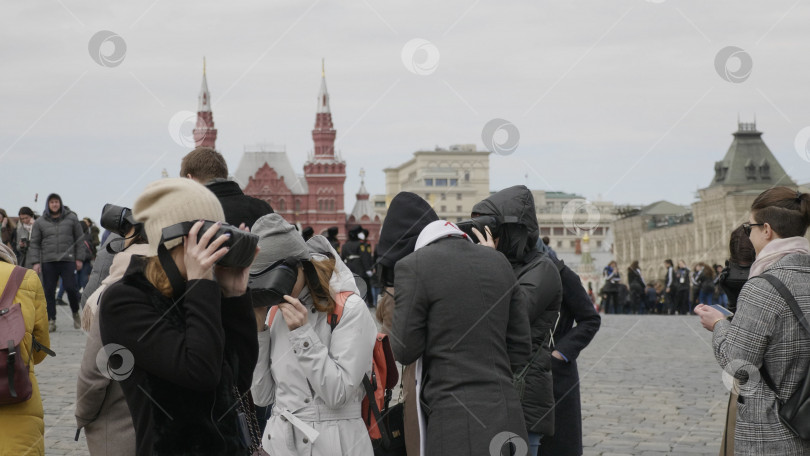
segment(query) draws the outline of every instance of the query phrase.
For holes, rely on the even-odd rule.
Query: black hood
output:
[[[428,202],[412,192],[400,192],[392,200],[383,223],[377,249],[379,256],[378,263],[389,268],[393,268],[396,262],[413,252],[418,237],[425,226],[439,218]]]
[[[539,229],[532,192],[525,186],[519,185],[501,190],[473,206],[472,213],[476,215],[489,215],[499,218],[517,218],[517,223],[506,223],[502,225],[498,250],[502,251],[511,262],[522,261],[525,254],[536,249],[536,245],[539,238]]]

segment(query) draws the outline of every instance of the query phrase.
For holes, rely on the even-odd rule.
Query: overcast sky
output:
[[[810,5],[795,0],[747,1],[562,1],[463,0],[459,1],[340,1],[330,0],[202,2],[158,0],[119,2],[52,0],[40,2],[4,2],[0,10],[0,168],[3,178],[0,206],[15,214],[22,204],[42,211],[46,194],[57,191],[79,215],[97,219],[104,202],[130,205],[148,182],[160,178],[162,169],[177,177],[181,157],[190,150],[171,137],[169,123],[179,112],[196,110],[204,55],[218,136],[217,145],[235,171],[245,145],[266,142],[285,145],[294,168],[300,172],[310,150],[322,58],[326,58],[326,74],[340,153],[347,163],[346,204],[349,212],[360,182],[359,169],[366,168],[366,186],[372,194],[384,192],[384,168],[405,162],[415,150],[473,142],[483,150],[482,129],[492,118],[506,119],[519,131],[519,144],[511,155],[491,155],[491,190],[523,182],[531,188],[572,192],[625,204],[646,204],[663,198],[681,204],[692,203],[695,191],[711,183],[714,162],[724,157],[740,114],[745,121],[755,118],[766,142],[788,173],[800,183],[810,182],[810,158],[803,159],[794,146],[795,137],[810,124],[810,54]],[[91,39],[105,29],[113,34],[91,58]],[[729,45],[743,49],[735,55],[717,69],[718,53]],[[414,53],[402,49],[415,38],[424,40]],[[496,141],[506,141],[506,129],[496,135]]]

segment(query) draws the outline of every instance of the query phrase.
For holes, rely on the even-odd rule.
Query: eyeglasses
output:
[[[751,228],[754,226],[764,226],[764,223],[757,223],[753,224],[749,223],[745,223],[742,225],[746,236],[750,236],[751,232]]]

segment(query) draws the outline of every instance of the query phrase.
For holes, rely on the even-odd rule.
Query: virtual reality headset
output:
[[[103,207],[100,223],[102,227],[124,238],[134,226],[141,236],[145,238],[145,234],[142,229],[143,224],[135,221],[130,208],[118,206],[108,203]]]
[[[221,247],[228,247],[229,251],[221,258],[217,262],[219,266],[240,268],[249,267],[254,259],[256,249],[259,239],[257,235],[241,230],[231,225],[223,223],[219,228],[211,240],[212,241],[218,238],[223,234],[230,233],[230,238],[226,240]],[[174,239],[186,236],[197,221],[188,221],[179,223],[162,229],[161,244]],[[207,230],[218,222],[205,220],[203,225],[198,232],[198,242]]]
[[[248,288],[250,289],[254,307],[270,307],[285,302],[283,295],[291,295],[298,277],[298,270],[301,265],[301,261],[293,257],[289,257],[275,262],[262,271],[249,274]]]

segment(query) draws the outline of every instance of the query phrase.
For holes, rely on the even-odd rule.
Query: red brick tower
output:
[[[193,132],[196,147],[206,147],[215,148],[215,143],[217,135],[217,131],[214,127],[213,115],[211,109],[211,104],[210,95],[207,84],[205,61],[205,57],[204,59],[202,84],[200,93],[198,97],[198,107],[196,127]]]
[[[339,227],[341,238],[345,238],[345,228],[346,220],[343,201],[346,163],[335,155],[334,144],[336,136],[336,132],[333,126],[328,93],[325,80],[325,73],[322,66],[322,78],[320,90],[318,96],[315,127],[312,132],[314,151],[303,167],[308,189],[308,221],[303,226],[311,225],[317,235],[331,226]]]

